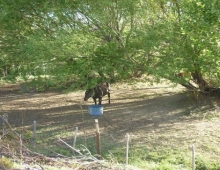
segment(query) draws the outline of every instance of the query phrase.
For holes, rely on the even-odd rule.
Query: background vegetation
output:
[[[31,77],[37,82],[39,86],[44,88],[48,86],[75,88],[80,88],[93,85],[101,81],[119,81],[133,77],[137,77],[143,74],[150,74],[155,76],[158,80],[161,78],[168,78],[174,82],[179,83],[190,89],[198,88],[202,91],[208,92],[219,87],[219,82],[220,72],[219,67],[220,63],[219,54],[219,16],[220,2],[216,0],[195,0],[179,1],[153,0],[149,1],[135,0],[124,0],[120,1],[114,0],[109,1],[97,0],[96,2],[84,0],[76,1],[64,0],[66,1],[38,1],[30,0],[12,1],[0,0],[1,13],[0,18],[1,30],[0,43],[1,47],[0,64],[0,76],[6,80],[16,80],[18,77],[26,80]],[[190,76],[179,77],[174,75],[183,72],[191,74],[194,84],[188,84]]]

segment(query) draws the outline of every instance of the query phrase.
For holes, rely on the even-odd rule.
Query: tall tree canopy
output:
[[[204,92],[219,87],[220,67],[220,60],[219,56],[220,48],[220,21],[219,16],[220,10],[220,2],[217,0],[187,0],[183,1],[173,0],[169,1],[163,0],[153,0],[149,1],[141,0],[98,0],[94,1],[82,0],[58,0],[42,1],[26,0],[14,1],[0,0],[0,44],[1,48],[0,55],[0,76],[5,79],[9,80],[13,80],[20,76],[26,79],[32,76],[37,80],[41,80],[48,85],[54,84],[59,85],[67,84],[73,87],[90,86],[98,82],[107,80],[114,81],[118,81],[147,74],[151,74],[158,78],[168,78],[174,82],[179,83],[190,89],[199,89]],[[190,76],[176,76],[182,72],[190,74]],[[193,83],[188,82],[191,78]]]

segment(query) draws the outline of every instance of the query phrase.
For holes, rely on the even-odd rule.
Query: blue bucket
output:
[[[103,106],[101,105],[91,105],[90,107],[89,105],[88,111],[90,115],[95,116],[99,116],[103,114]]]

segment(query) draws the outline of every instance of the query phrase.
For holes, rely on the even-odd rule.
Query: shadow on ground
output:
[[[60,91],[52,91],[41,93],[20,93],[18,89],[0,91],[1,95],[0,94],[1,113],[9,113],[9,121],[13,128],[14,127],[26,126],[30,125],[36,120],[40,126],[59,126],[58,130],[64,126],[65,128],[72,127],[78,127],[85,130],[94,128],[94,119],[99,119],[100,127],[104,132],[110,130],[119,133],[135,132],[136,130],[143,129],[147,131],[158,127],[165,124],[170,124],[181,121],[184,121],[190,113],[191,110],[202,106],[202,104],[199,105],[189,98],[186,93],[177,93],[170,91],[166,91],[157,93],[157,89],[165,89],[165,87],[160,88],[146,88],[135,90],[121,90],[117,93],[112,94],[111,105],[105,104],[108,100],[104,98],[103,103],[104,111],[104,115],[99,117],[94,117],[87,114],[88,104],[92,104],[92,100],[88,103],[83,102],[83,92],[78,92],[69,94],[65,94]]]

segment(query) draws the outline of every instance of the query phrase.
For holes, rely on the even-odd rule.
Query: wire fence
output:
[[[121,136],[109,133],[101,134],[99,130],[98,120],[95,118],[94,125],[94,129],[92,133],[84,130],[77,127],[73,128],[67,128],[63,127],[54,133],[50,135],[51,131],[48,134],[41,130],[44,129],[44,125],[40,125],[35,120],[32,125],[19,128],[13,128],[8,122],[8,115],[5,114],[1,117],[2,133],[0,142],[1,146],[0,156],[11,158],[15,162],[29,166],[34,164],[36,170],[36,165],[39,169],[43,169],[41,163],[46,161],[48,165],[65,166],[71,169],[76,169],[80,167],[89,168],[97,166],[97,167],[105,169],[129,169],[129,147],[131,143],[131,137],[128,133]],[[192,145],[192,170],[195,170],[195,145]],[[122,161],[117,159],[118,154],[124,154]],[[110,166],[106,164],[106,158],[112,162]],[[119,161],[123,163],[123,164],[114,165]],[[132,169],[136,169],[133,166]],[[30,170],[32,167],[29,167]]]

